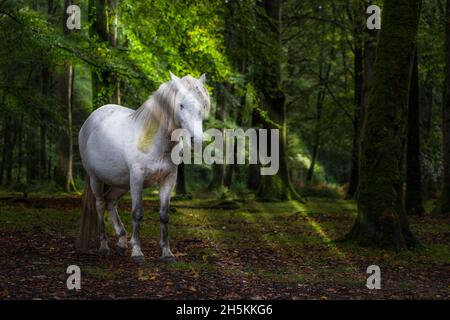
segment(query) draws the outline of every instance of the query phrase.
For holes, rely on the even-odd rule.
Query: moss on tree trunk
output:
[[[443,186],[442,193],[433,211],[434,214],[450,214],[450,0],[447,1],[445,26],[446,34],[446,49],[445,53],[446,61],[445,75],[444,92],[444,99],[442,107],[442,122],[443,144],[443,160],[444,164],[443,177]]]
[[[57,184],[65,191],[68,192],[76,191],[76,189],[73,177],[73,160],[72,119],[72,102],[73,84],[74,68],[70,63],[66,63],[61,78],[61,95],[64,108],[62,113],[64,114],[64,125],[59,133],[58,150],[58,154],[59,160],[55,179]],[[72,31],[67,28],[65,21],[67,22],[68,14],[64,12],[62,23],[63,32],[67,35]],[[66,0],[64,4],[66,8],[72,4],[72,1]]]
[[[419,242],[410,230],[404,207],[401,175],[403,147],[406,136],[406,128],[407,110],[412,66],[416,42],[421,0],[416,0],[385,1],[383,16],[383,23],[380,33],[377,56],[374,69],[374,81],[372,90],[370,94],[361,149],[360,172],[360,179],[358,189],[358,215],[355,223],[348,237],[361,244],[388,247],[403,248],[417,245]]]
[[[419,93],[418,62],[417,50],[416,50],[414,60],[410,90],[410,94],[408,112],[408,127],[407,150],[406,183],[406,187],[405,206],[407,214],[423,216],[425,212],[422,201],[422,183],[421,174],[420,151],[420,122]]]
[[[91,26],[89,32],[92,38],[108,44],[109,48],[117,48],[118,44],[118,0],[90,0],[88,5],[89,9],[88,13]],[[93,93],[93,105],[95,109],[109,103],[121,104],[121,97],[120,78],[107,66],[102,70],[93,70],[91,73]]]
[[[279,148],[280,154],[278,175],[270,176],[264,176],[260,181],[260,185],[257,194],[257,198],[261,200],[293,200],[303,201],[301,197],[294,188],[290,180],[289,171],[287,147],[287,114],[285,100],[285,96],[282,87],[281,65],[283,61],[282,34],[282,14],[283,0],[265,0],[263,4],[265,11],[271,22],[267,28],[268,38],[268,43],[278,54],[274,56],[270,55],[265,56],[266,61],[262,62],[265,66],[263,74],[264,78],[263,88],[265,103],[269,112],[270,119],[281,126],[278,128],[266,120],[263,126],[266,129],[280,129]],[[268,141],[271,141],[269,133]]]

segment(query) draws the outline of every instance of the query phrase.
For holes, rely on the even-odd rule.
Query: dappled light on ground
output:
[[[124,298],[128,297],[151,298],[275,298],[282,299],[385,298],[389,297],[430,298],[448,297],[448,263],[450,255],[448,233],[450,220],[430,217],[412,219],[412,225],[426,245],[426,249],[401,252],[356,247],[350,243],[334,243],[350,229],[356,213],[354,203],[349,201],[312,198],[305,204],[294,202],[260,202],[239,200],[227,203],[208,198],[173,202],[170,226],[171,247],[178,260],[172,266],[160,262],[158,202],[153,198],[144,201],[146,211],[142,226],[143,250],[146,260],[144,265],[138,267],[131,262],[129,248],[125,257],[115,256],[99,257],[94,249],[91,254],[77,253],[74,245],[80,211],[80,200],[76,197],[36,198],[30,197],[26,202],[2,199],[0,214],[0,256],[4,262],[0,268],[1,298]],[[79,293],[65,289],[66,269],[69,264],[78,264],[83,272],[83,288]],[[383,273],[383,290],[371,291],[365,287],[367,277],[366,268],[373,264],[379,265]],[[130,202],[126,198],[120,205],[121,216],[127,230],[131,231]],[[108,222],[109,245],[113,248],[115,240],[112,225]]]
[[[325,243],[327,243],[329,248],[335,253],[337,257],[342,258],[346,257],[345,256],[337,247],[337,246],[332,243],[333,240],[329,237],[323,229],[322,226],[307,214],[305,205],[298,204],[293,202],[293,206],[297,209],[297,213],[301,214],[307,221],[311,227],[311,228],[315,230],[319,236],[323,239]]]

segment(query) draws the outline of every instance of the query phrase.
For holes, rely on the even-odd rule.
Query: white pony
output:
[[[170,248],[168,238],[169,206],[171,192],[176,182],[177,166],[171,161],[171,150],[178,142],[171,141],[172,131],[183,127],[192,137],[188,144],[199,143],[203,140],[202,120],[207,116],[210,106],[210,99],[204,84],[206,79],[204,74],[198,80],[190,76],[186,76],[181,79],[170,73],[171,80],[161,85],[157,91],[136,111],[118,105],[108,104],[94,111],[85,122],[79,132],[79,145],[82,162],[87,173],[85,193],[83,198],[84,206],[78,243],[79,247],[86,248],[94,235],[100,236],[100,255],[108,254],[109,250],[105,230],[104,215],[105,207],[109,212],[118,239],[115,250],[120,254],[124,254],[127,242],[126,232],[118,214],[117,205],[120,198],[130,189],[132,201],[132,221],[133,231],[130,243],[132,247],[132,259],[141,264],[144,260],[140,244],[139,230],[143,214],[142,195],[143,189],[155,184],[159,185],[161,239],[162,259],[168,262],[175,260]],[[110,188],[103,188],[106,184]]]

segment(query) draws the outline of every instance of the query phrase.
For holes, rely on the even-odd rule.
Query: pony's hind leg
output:
[[[128,191],[126,189],[122,189],[113,187],[107,194],[105,198],[108,211],[109,211],[111,221],[112,221],[117,237],[118,235],[118,240],[116,244],[116,251],[120,256],[125,254],[127,235],[126,237],[126,231],[122,222],[119,215],[117,207],[119,199]]]
[[[104,216],[105,207],[105,203],[103,191],[104,184],[100,180],[95,177],[91,176],[90,179],[90,185],[96,201],[96,208],[98,216],[98,220],[100,240],[100,246],[99,251],[100,255],[106,255],[109,253],[109,249],[106,236]]]
[[[160,199],[160,223],[161,233],[160,244],[162,251],[162,257],[161,257],[164,262],[174,262],[175,258],[170,249],[168,234],[169,212],[170,196],[173,188],[176,182],[177,175],[175,170],[175,173],[171,174],[161,183],[159,195]]]

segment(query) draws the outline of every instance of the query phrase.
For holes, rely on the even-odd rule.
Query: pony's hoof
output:
[[[102,256],[108,256],[109,254],[109,249],[103,248],[101,249],[99,249],[99,255]]]
[[[132,256],[132,259],[134,263],[138,265],[142,265],[144,262],[144,257],[142,256]]]
[[[172,263],[176,262],[176,260],[175,256],[165,256],[161,257],[162,262],[169,264]]]
[[[117,245],[116,244],[115,251],[118,256],[124,256],[125,254],[125,248]]]

